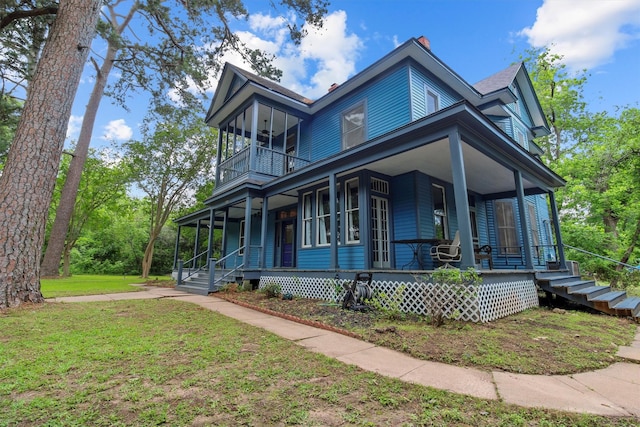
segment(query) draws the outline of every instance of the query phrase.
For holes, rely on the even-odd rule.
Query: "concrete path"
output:
[[[133,299],[171,298],[192,303],[246,323],[264,329],[316,352],[379,374],[413,383],[486,399],[496,399],[526,407],[540,407],[575,412],[614,416],[634,416],[640,418],[640,327],[634,342],[628,347],[621,347],[617,355],[629,361],[615,363],[607,368],[581,374],[558,376],[527,375],[460,367],[415,359],[404,354],[336,333],[287,320],[243,307],[213,296],[202,296],[190,294],[170,288],[144,287],[144,291],[127,293],[55,298],[47,301],[66,302],[111,301]]]

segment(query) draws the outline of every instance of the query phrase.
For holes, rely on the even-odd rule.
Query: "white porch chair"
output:
[[[431,247],[430,254],[433,260],[440,263],[444,263],[444,268],[450,267],[449,263],[454,262],[460,262],[462,257],[460,242],[459,231],[456,231],[454,238],[451,244],[442,244]]]

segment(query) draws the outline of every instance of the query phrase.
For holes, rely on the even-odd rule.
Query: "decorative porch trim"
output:
[[[444,317],[473,322],[489,322],[539,305],[535,284],[533,280],[514,281],[482,284],[478,285],[444,285],[421,282],[387,281],[374,281],[371,284],[375,294],[384,295],[379,301],[383,306],[388,305],[396,298],[400,299],[398,307],[402,312],[428,316],[435,310],[442,310]],[[350,279],[331,279],[312,277],[272,276],[261,276],[259,286],[260,290],[272,282],[280,285],[282,292],[300,297],[330,301],[340,301],[344,293],[342,283],[349,283]]]

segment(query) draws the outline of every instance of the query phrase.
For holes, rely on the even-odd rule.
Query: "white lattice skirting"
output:
[[[372,285],[374,296],[383,307],[389,308],[396,307],[401,311],[430,316],[441,311],[445,317],[474,322],[487,322],[538,306],[538,298],[534,282],[530,280],[472,285],[454,285],[417,282],[379,281],[373,280]],[[307,277],[261,276],[259,289],[271,283],[279,284],[283,293],[290,293],[296,296],[331,301],[339,301],[344,293],[342,284],[351,282],[346,279],[324,279]]]

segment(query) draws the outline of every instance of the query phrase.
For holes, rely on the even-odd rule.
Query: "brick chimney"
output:
[[[424,36],[420,36],[417,40],[418,42],[424,46],[427,50],[431,50],[430,45],[430,41]]]
[[[334,83],[333,83],[328,90],[328,92],[331,92],[336,89],[339,85],[340,84]]]

